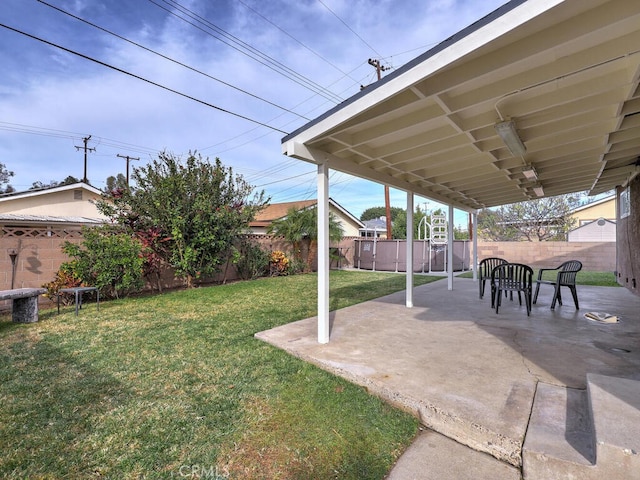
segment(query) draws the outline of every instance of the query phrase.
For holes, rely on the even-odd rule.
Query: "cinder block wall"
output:
[[[66,240],[77,243],[81,241],[81,238],[32,237],[22,237],[0,237],[0,291],[11,288],[12,274],[14,288],[39,287],[48,282],[52,281],[61,263],[69,259],[62,252],[61,247]],[[510,261],[523,263],[536,267],[552,267],[570,259],[577,259],[583,262],[585,270],[602,271],[614,271],[616,267],[616,244],[611,242],[490,242],[478,241],[478,254],[480,259],[490,256],[499,256]],[[352,267],[354,263],[355,246],[354,237],[348,237],[332,247],[340,247],[340,267]],[[257,235],[252,237],[267,250],[282,250],[290,254],[290,246],[281,238]],[[182,281],[173,277],[172,271],[168,270],[162,277],[163,288],[174,288],[182,285]],[[238,278],[232,265],[226,270],[226,280],[231,281]],[[17,253],[15,271],[13,275],[10,254],[11,249]],[[213,281],[222,281],[225,277],[222,273]],[[334,259],[331,266],[336,267],[339,263]]]
[[[45,283],[52,281],[61,263],[69,259],[62,251],[62,245],[67,239],[56,237],[25,238],[21,237],[0,237],[0,290],[11,289],[12,279],[14,288],[25,288],[40,287]],[[16,251],[15,273],[12,270],[12,264],[9,251]],[[67,241],[77,243],[82,240],[78,238],[72,238]]]
[[[536,268],[557,266],[565,261],[574,259],[583,262],[583,270],[598,271],[616,271],[616,242],[496,242],[478,241],[478,260],[488,257],[500,257],[512,262],[526,264]]]
[[[63,238],[41,236],[35,237],[19,236],[0,236],[0,290],[6,290],[11,288],[13,275],[13,288],[38,288],[53,280],[61,264],[69,259],[62,251],[62,246],[65,241],[80,243],[83,239],[76,237]],[[291,247],[283,238],[261,235],[250,236],[268,251],[281,250],[292,256]],[[353,265],[353,236],[344,239],[334,247],[340,247],[341,256],[340,267],[348,267]],[[161,276],[160,282],[163,289],[177,288],[183,285],[182,280],[175,277],[171,269],[167,268]],[[223,268],[223,272],[211,280],[215,282],[237,280],[238,276],[232,264],[227,268]],[[16,252],[15,273],[13,270],[10,254],[11,250]],[[0,302],[0,308],[9,306],[9,301]],[[331,266],[337,266],[338,262],[334,259]],[[44,303],[48,303],[44,297],[40,297]],[[151,285],[147,285],[147,289],[152,289]],[[314,260],[314,266],[318,263]]]

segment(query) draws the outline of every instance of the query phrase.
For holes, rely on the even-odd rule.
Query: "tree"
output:
[[[407,228],[406,211],[400,208],[401,212],[397,214],[393,221],[392,232],[393,239],[407,239]],[[425,217],[425,213],[417,206],[413,216],[413,237],[418,239],[418,227],[423,217]]]
[[[469,231],[461,228],[459,227],[455,227],[454,225],[454,240],[469,240],[470,238]]]
[[[378,207],[371,207],[363,211],[360,217],[360,221],[374,220],[372,219],[382,218],[386,217],[386,209],[383,205]],[[404,213],[405,211],[404,209],[397,207],[390,207],[391,221],[394,222],[398,216]]]
[[[32,183],[32,185],[29,190],[41,189],[46,188],[50,188],[78,183],[81,181],[75,177],[71,176],[67,176],[64,180],[60,181],[51,180],[48,184],[41,181],[37,181]]]
[[[306,271],[311,271],[313,258],[317,255],[317,240],[318,236],[317,225],[317,208],[299,209],[292,207],[287,212],[287,216],[273,222],[268,229],[268,233],[284,237],[285,240],[292,245],[294,258],[299,262],[304,262]],[[331,241],[337,242],[341,240],[344,234],[342,226],[333,212],[329,212],[329,236]],[[306,258],[302,257],[302,245],[306,243]]]
[[[126,177],[121,173],[117,173],[117,177],[111,176],[107,177],[106,182],[106,186],[104,190],[107,193],[109,193],[128,188]]]
[[[9,171],[3,163],[0,163],[0,193],[10,193],[16,190],[9,184],[11,178],[15,175],[13,171]]]
[[[478,213],[477,221],[478,227],[478,236],[483,239],[495,241],[516,241],[520,239],[520,235],[518,230],[514,225],[504,222],[502,214],[498,210],[484,209]]]
[[[494,210],[483,209],[478,216],[478,232],[484,238],[496,241],[513,241],[522,240],[533,241],[566,240],[566,235],[574,226],[575,220],[571,218],[571,211],[579,205],[580,194],[568,194],[553,197],[549,197],[502,206]]]
[[[234,175],[232,169],[224,166],[218,158],[213,163],[192,152],[184,162],[165,151],[148,165],[133,169],[132,177],[135,182],[135,187],[114,192],[99,203],[99,209],[118,223],[136,232],[147,232],[152,231],[161,233],[149,245],[160,257],[175,269],[177,275],[184,278],[187,286],[192,287],[197,279],[213,275],[218,272],[225,261],[234,239],[266,204],[263,191],[249,197],[254,189],[239,175]]]

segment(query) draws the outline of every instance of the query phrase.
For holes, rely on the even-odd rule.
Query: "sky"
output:
[[[84,141],[87,137],[87,177],[93,186],[103,189],[109,176],[126,173],[126,156],[130,156],[130,170],[156,158],[162,150],[182,158],[194,151],[210,159],[220,158],[223,164],[270,197],[272,203],[316,198],[316,166],[281,155],[281,138],[353,95],[378,78],[368,59],[379,59],[387,74],[499,7],[507,0],[2,0],[0,23],[0,162],[15,174],[10,183],[17,191],[28,190],[34,182],[61,181],[70,175],[81,179],[84,175]],[[366,208],[384,205],[384,186],[331,171],[329,195],[357,218]],[[391,206],[406,207],[406,193],[391,188]],[[431,211],[441,205],[417,196],[414,204]],[[456,212],[455,225],[466,228],[466,213]]]

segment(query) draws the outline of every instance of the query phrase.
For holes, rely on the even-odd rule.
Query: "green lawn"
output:
[[[367,394],[365,390],[299,360],[254,338],[253,333],[316,314],[316,275],[303,275],[265,279],[102,303],[98,312],[94,303],[87,303],[77,318],[71,306],[58,316],[53,310],[41,312],[39,324],[13,325],[7,315],[0,318],[0,478],[97,478],[340,479],[382,479],[416,433],[418,420]],[[405,275],[368,272],[331,272],[331,306],[333,310],[405,288]],[[435,277],[415,276],[416,285],[434,281]]]
[[[579,285],[584,285],[614,287],[620,286],[616,281],[613,272],[580,271],[577,275],[576,282]],[[543,272],[543,280],[555,280],[558,272],[551,271]],[[461,278],[472,278],[474,272],[466,272],[457,276]],[[536,280],[538,275],[538,270],[534,269],[533,279]]]

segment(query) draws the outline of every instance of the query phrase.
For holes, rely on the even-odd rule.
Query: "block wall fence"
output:
[[[536,268],[557,266],[565,261],[575,259],[583,262],[583,270],[598,271],[607,271],[614,272],[616,268],[616,242],[492,242],[478,241],[478,259],[489,257],[500,257],[512,262],[523,263]]]
[[[65,241],[79,243],[82,239],[76,236],[72,238],[46,237],[4,237],[0,238],[0,290],[11,289],[13,280],[13,288],[41,287],[45,283],[52,281],[61,263],[69,259],[60,250]],[[555,266],[569,259],[577,259],[583,262],[585,270],[602,271],[614,271],[616,267],[616,244],[611,242],[490,242],[478,241],[478,254],[480,259],[490,256],[497,256],[505,258],[510,261],[528,264],[534,267]],[[355,243],[356,237],[347,237],[333,247],[332,268],[354,268]],[[268,250],[282,250],[289,253],[290,247],[282,238],[260,235],[249,236]],[[174,278],[169,270],[162,278],[163,288],[174,288],[182,285],[181,281]],[[231,264],[225,272],[212,280],[214,282],[237,280],[237,275]],[[17,253],[13,268],[10,253]]]

